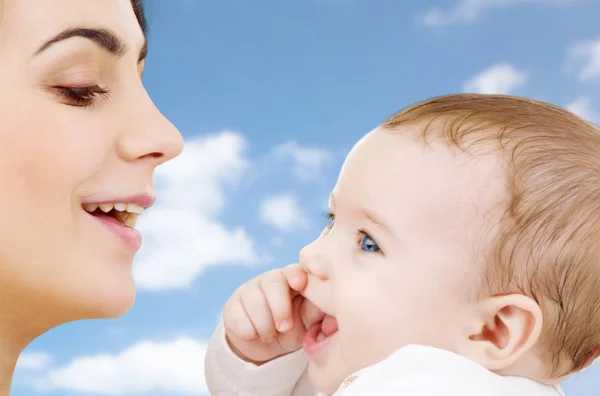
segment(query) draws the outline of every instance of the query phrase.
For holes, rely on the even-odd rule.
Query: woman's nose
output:
[[[140,95],[137,105],[130,113],[137,112],[136,114],[132,115],[120,138],[118,147],[120,155],[124,160],[131,162],[141,160],[147,161],[153,166],[157,166],[172,159],[181,153],[183,146],[183,140],[181,134],[177,129],[167,118],[162,115],[144,91],[144,96]]]

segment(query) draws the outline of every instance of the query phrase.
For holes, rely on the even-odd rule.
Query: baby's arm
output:
[[[302,349],[278,358],[259,366],[243,361],[232,351],[227,342],[223,325],[219,324],[209,344],[205,361],[205,376],[210,395],[215,396],[315,396],[316,392],[308,380],[306,370],[308,358]]]

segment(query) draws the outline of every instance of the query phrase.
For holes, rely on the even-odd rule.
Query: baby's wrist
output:
[[[246,362],[249,363],[253,364],[257,366],[260,366],[268,362],[273,359],[264,361],[260,361],[254,360],[245,355],[245,354],[233,344],[227,335],[225,335],[225,337],[227,344],[230,349],[237,357]]]

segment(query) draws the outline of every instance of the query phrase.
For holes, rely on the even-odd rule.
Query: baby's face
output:
[[[309,283],[303,295],[328,315],[321,325],[310,330],[305,342],[305,349],[310,357],[309,371],[312,382],[323,392],[333,392],[345,378],[360,369],[380,361],[397,349],[409,344],[428,345],[458,352],[459,345],[474,329],[466,328],[475,310],[475,295],[481,282],[482,264],[476,258],[488,242],[490,233],[491,205],[504,199],[504,176],[499,157],[490,155],[473,158],[451,152],[448,148],[434,142],[431,149],[397,132],[375,130],[360,141],[348,156],[330,199],[330,208],[333,220],[321,236],[301,252],[300,263],[309,273]]]

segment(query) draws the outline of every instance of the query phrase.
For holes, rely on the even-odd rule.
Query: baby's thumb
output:
[[[320,322],[325,318],[325,314],[310,301],[308,299],[304,299],[300,307],[300,312],[302,323],[304,328],[307,329],[313,325]]]

